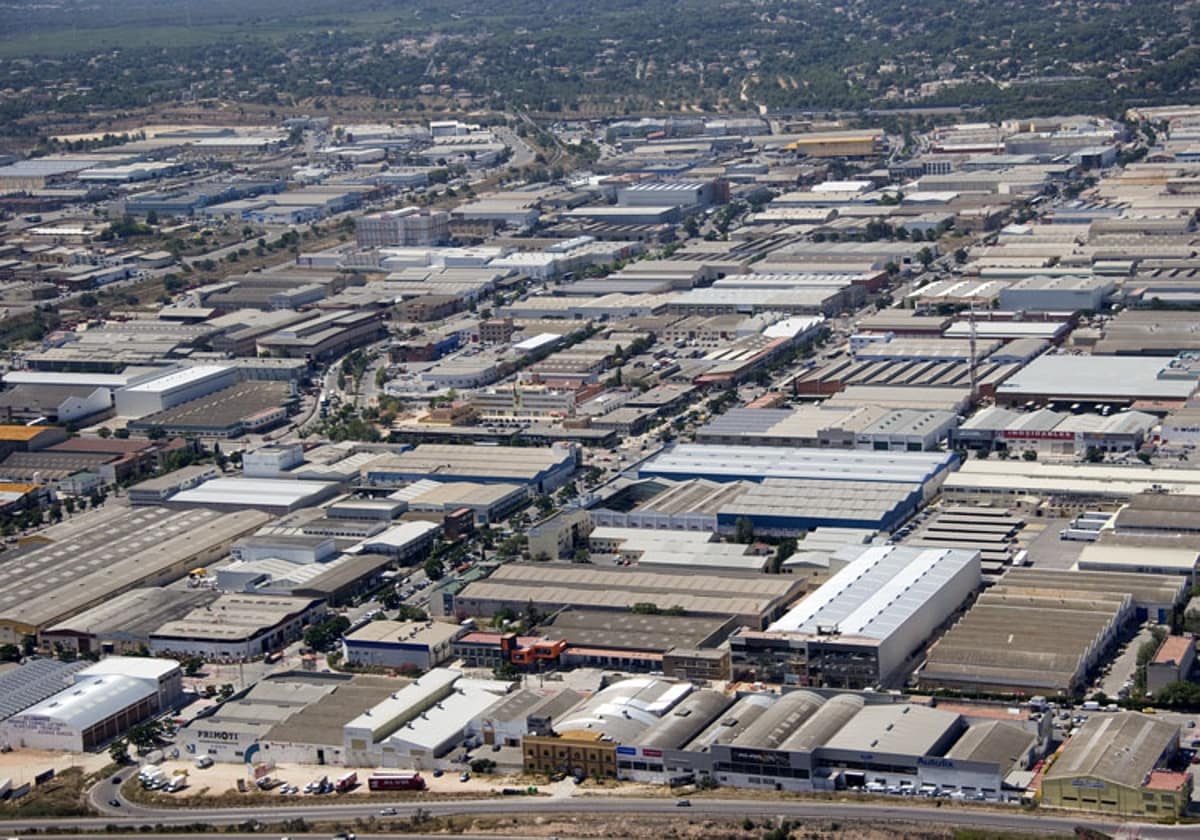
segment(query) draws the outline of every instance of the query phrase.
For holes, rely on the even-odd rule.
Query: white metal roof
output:
[[[233,369],[229,366],[215,365],[196,365],[171,371],[160,377],[128,387],[126,392],[149,393],[162,393],[197,382],[221,375]]]
[[[378,546],[384,546],[392,548],[403,548],[421,539],[430,533],[439,530],[437,523],[422,521],[412,521],[399,524],[369,538],[349,550],[352,554]]]
[[[79,677],[76,683],[56,694],[13,716],[12,720],[17,721],[23,718],[44,718],[54,720],[77,730],[84,730],[153,694],[157,694],[157,686],[151,686],[147,681],[129,677],[109,675],[90,677]]]
[[[954,549],[926,549],[903,546],[873,546],[866,551],[769,627],[770,632],[793,632],[816,635],[819,629],[835,628],[842,634],[884,640],[916,613],[965,567],[975,560],[977,552]]]
[[[222,477],[208,480],[196,487],[181,491],[172,498],[172,502],[199,504],[234,504],[282,506],[294,505],[310,497],[318,496],[335,485],[331,482],[272,479],[256,479],[236,477]]]

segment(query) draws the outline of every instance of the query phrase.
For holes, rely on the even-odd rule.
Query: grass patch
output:
[[[6,801],[0,805],[0,818],[5,819],[48,817],[86,816],[92,813],[86,803],[85,793],[90,780],[80,767],[71,767],[57,774],[55,778],[33,789],[27,796],[15,801]]]

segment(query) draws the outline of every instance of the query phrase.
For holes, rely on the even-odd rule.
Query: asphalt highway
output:
[[[379,817],[381,808],[394,808],[397,813],[383,819],[403,820],[420,811],[432,816],[569,815],[673,815],[681,819],[698,817],[816,819],[851,821],[922,823],[1001,831],[1029,832],[1049,836],[1071,836],[1080,825],[1112,835],[1136,836],[1142,840],[1197,837],[1197,827],[1122,823],[1099,817],[976,807],[918,801],[892,803],[843,801],[694,798],[686,810],[670,798],[629,798],[617,796],[578,796],[563,798],[496,797],[472,800],[370,802],[217,809],[150,808],[122,799],[122,805],[113,808],[107,801],[115,796],[111,784],[102,781],[89,796],[102,817],[12,820],[0,822],[0,833],[13,834],[36,829],[57,828],[56,834],[104,831],[108,826],[133,832],[144,826],[184,826],[201,822],[216,826],[230,826],[253,820],[276,822],[300,817],[310,822],[350,822],[357,818]]]

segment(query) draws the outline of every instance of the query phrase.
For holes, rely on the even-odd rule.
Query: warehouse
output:
[[[181,490],[168,498],[165,503],[172,507],[201,507],[209,509],[245,510],[252,509],[277,514],[289,513],[302,508],[315,506],[337,495],[338,485],[332,482],[304,481],[281,479],[257,479],[238,477],[215,477],[194,486]]]
[[[1058,462],[1053,463],[1012,458],[983,460],[973,458],[964,462],[959,470],[947,477],[942,486],[943,493],[950,499],[1007,505],[1023,499],[1045,499],[1059,507],[1074,509],[1092,504],[1128,500],[1141,494],[1200,495],[1200,470],[1181,468],[1161,469],[1137,466],[1112,466]]]
[[[1131,712],[1119,712],[1114,714],[1092,715],[1062,749],[1042,780],[1041,799],[1045,805],[1151,819],[1174,817],[1188,811],[1192,787],[1191,774],[1171,770],[1170,766],[1179,746],[1179,729],[1174,723]]]
[[[161,411],[142,416],[127,425],[131,431],[145,432],[160,431],[170,435],[179,435],[230,438],[238,437],[248,432],[262,432],[283,424],[296,404],[295,391],[291,383],[276,381],[243,381]]]
[[[386,555],[401,564],[411,564],[425,553],[441,530],[438,524],[421,521],[410,521],[392,526],[381,532],[369,537],[347,550],[351,553],[374,553]]]
[[[423,622],[378,620],[370,622],[342,638],[343,661],[352,665],[391,668],[403,671],[427,671],[443,663],[450,655],[452,642],[465,633],[465,629],[457,624],[428,621]]]
[[[529,490],[525,485],[513,483],[477,483],[462,481],[442,483],[433,480],[421,479],[388,495],[388,499],[407,504],[407,509],[414,514],[434,514],[441,518],[464,508],[470,510],[477,525],[485,525],[505,518],[529,502]]]
[[[607,611],[570,608],[559,611],[538,625],[537,632],[546,638],[560,639],[567,644],[560,658],[563,666],[614,668],[626,671],[666,671],[664,660],[674,650],[705,650],[713,653],[735,626],[734,620],[717,617]]]
[[[793,791],[864,789],[871,793],[962,793],[966,799],[1002,799],[1002,779],[1023,751],[1030,752],[1032,735],[1010,724],[998,738],[994,720],[970,726],[960,713],[912,704],[888,694],[842,694],[804,690],[773,694],[747,694],[733,702],[725,694],[661,680],[641,679],[616,682],[553,724],[558,736],[524,738],[525,770],[541,772],[564,771],[664,783],[676,778],[707,779],[726,786]],[[596,755],[582,755],[585,745],[594,745]],[[604,749],[612,750],[615,767],[609,766]]]
[[[753,525],[755,536],[795,537],[819,527],[858,528],[892,531],[915,513],[923,499],[922,484],[914,482],[866,481],[861,482],[808,479],[768,479],[758,483],[751,483],[744,492],[721,506],[717,514],[717,530],[724,535],[734,535],[739,520],[747,520]]]
[[[1183,351],[1200,350],[1200,337],[1195,330],[1196,320],[1193,313],[1188,311],[1125,309],[1103,324],[1102,336],[1093,349],[1094,353],[1106,355],[1138,355],[1175,357]]]
[[[1166,620],[1187,591],[1186,581],[1172,577],[1104,572],[1059,572],[1014,567],[977,599],[976,603],[931,649],[918,678],[922,689],[943,688],[973,692],[991,692],[1022,695],[1073,695],[1085,688],[1088,679],[1115,644],[1122,630],[1135,620]]]
[[[1121,406],[1141,400],[1185,401],[1196,391],[1196,377],[1175,375],[1166,361],[1152,357],[1056,355],[1042,355],[1009,377],[996,388],[996,403],[1008,405],[1048,402],[1102,404]]]
[[[162,624],[150,637],[150,649],[155,655],[196,656],[211,660],[246,661],[284,647],[301,636],[305,627],[325,614],[324,601],[309,598],[245,594],[225,594],[210,605],[194,610],[182,618]]]
[[[837,282],[826,286],[802,287],[784,289],[772,288],[706,288],[694,289],[670,296],[667,301],[667,312],[679,314],[718,315],[732,313],[782,312],[791,314],[831,316],[846,307],[849,286]]]
[[[874,406],[832,407],[821,405],[806,405],[796,409],[752,408],[735,408],[715,417],[696,432],[696,442],[705,444],[856,448],[859,436],[872,426],[893,414],[893,410]],[[917,438],[923,450],[926,435]]]
[[[346,765],[372,767],[430,769],[434,761],[461,743],[473,721],[486,714],[488,709],[500,703],[512,687],[510,682],[466,679],[459,670],[435,668],[346,724],[343,730],[343,747]]]
[[[42,644],[49,648],[71,651],[77,654],[132,654],[149,647],[150,635],[164,623],[180,618],[195,609],[210,604],[219,597],[219,593],[205,589],[139,588],[123,593],[44,630],[40,637]]]
[[[20,644],[26,635],[37,635],[44,629],[129,590],[170,583],[227,555],[235,541],[265,525],[270,517],[253,509],[224,514],[209,510],[173,511],[163,508],[138,508],[114,515],[109,508],[77,516],[40,533],[49,543],[18,552],[6,562],[7,577],[0,583],[0,643]]]
[[[1024,412],[992,405],[977,413],[955,431],[954,436],[958,443],[969,448],[987,451],[1036,451],[1040,453],[1064,455],[1082,455],[1091,450],[1103,452],[1119,452],[1139,449],[1159,421],[1154,415],[1138,411],[1123,411],[1107,416],[1099,414],[1073,414],[1053,411],[1047,408]]]
[[[448,482],[513,483],[527,485],[542,493],[551,492],[566,482],[577,466],[578,454],[574,446],[559,443],[547,448],[486,446],[463,446],[424,444],[407,451],[379,459],[363,470],[366,483],[375,486],[397,486],[404,483],[425,479]]]
[[[962,506],[948,505],[935,510],[934,515],[925,520],[912,535],[905,540],[906,545],[940,548],[957,548],[980,551],[982,572],[986,578],[1000,574],[1013,560],[1018,551],[1018,535],[1025,526],[1025,520],[1002,508]]]
[[[725,617],[733,616],[750,627],[760,627],[781,613],[802,589],[804,583],[782,576],[766,576],[756,573],[745,576],[644,571],[628,568],[605,568],[585,564],[510,564],[497,568],[489,578],[469,583],[453,598],[454,615],[490,617],[505,609],[521,614],[531,604],[544,615],[565,606],[626,612],[636,604],[653,604],[664,610],[678,605],[689,615]]]
[[[283,328],[257,339],[257,354],[275,357],[308,358],[315,360],[329,359],[379,338],[384,332],[382,313],[372,310],[365,310],[353,312],[335,310],[295,325]]]
[[[999,308],[1009,311],[1024,312],[1048,312],[1069,313],[1100,310],[1105,300],[1115,290],[1115,282],[1112,278],[1100,276],[1050,276],[1036,275],[1017,281],[1001,291],[999,297]]]
[[[869,547],[763,632],[741,631],[730,638],[736,671],[756,667],[764,656],[772,660],[771,670],[785,675],[786,680],[804,685],[861,688],[887,684],[905,676],[909,657],[920,650],[937,628],[954,614],[981,585],[979,552],[949,549],[926,549],[892,545]]]
[[[247,765],[267,759],[265,737],[279,726],[341,691],[351,679],[348,675],[330,673],[289,672],[282,674],[268,675],[240,694],[196,718],[179,732],[178,741],[189,754],[209,757],[218,762],[240,763]],[[327,750],[313,750],[313,763],[332,762],[335,746],[340,754],[341,732],[340,726],[327,745]],[[318,738],[327,733],[316,730],[311,734]],[[404,681],[390,680],[395,685],[403,685]],[[378,694],[374,694],[371,702],[378,702]],[[355,682],[364,678],[356,675]],[[382,679],[368,676],[368,680]]]
[[[897,482],[923,485],[925,497],[932,496],[958,460],[954,453],[892,453],[860,451],[831,451],[814,448],[776,448],[733,446],[707,446],[699,444],[677,444],[639,467],[639,477],[660,477],[678,480],[704,478],[720,481],[742,480],[759,481],[770,478],[860,482]]]
[[[1189,583],[1195,580],[1197,565],[1200,561],[1200,552],[1195,547],[1191,548],[1159,544],[1151,540],[1130,543],[1114,544],[1106,541],[1085,545],[1075,566],[1082,571],[1126,572],[1159,575],[1176,575],[1185,578]]]
[[[624,486],[589,510],[588,515],[593,525],[654,530],[713,532],[717,531],[717,515],[726,502],[733,500],[753,486],[752,482],[716,482],[705,479],[696,479],[677,482],[660,479],[633,482]],[[555,520],[551,520],[534,529],[530,536],[537,542],[538,531]],[[578,531],[578,524],[564,519],[561,523],[567,528]],[[559,545],[560,554],[570,549],[571,545]],[[531,549],[537,555],[532,542]]]
[[[198,365],[171,371],[156,378],[117,390],[114,397],[117,414],[122,417],[139,418],[200,398],[236,384],[241,376],[235,367],[216,365]]]
[[[13,748],[73,752],[91,751],[124,734],[135,725],[156,714],[170,710],[182,697],[182,674],[177,661],[138,657],[110,657],[73,674],[70,685],[57,693],[7,718],[0,726],[0,740]]]
[[[313,765],[344,765],[343,734],[346,724],[370,709],[375,707],[409,683],[406,679],[396,677],[358,674],[352,676],[335,672],[308,672],[299,677],[293,671],[288,677],[312,680],[313,686],[324,687],[323,693],[311,701],[297,707],[281,720],[264,728],[259,737],[257,759]],[[278,677],[267,677],[273,681]]]
[[[49,658],[30,658],[23,663],[14,665],[0,673],[0,722],[36,704],[62,690],[63,686],[71,683],[75,674],[91,664],[86,659],[67,662]]]
[[[658,531],[635,528],[597,526],[587,537],[593,563],[604,564],[607,557],[614,557],[619,562],[632,563],[650,570],[665,571],[675,568],[686,570],[752,572],[764,572],[770,556],[762,552],[754,553],[745,545],[716,541],[712,533],[679,531]]]

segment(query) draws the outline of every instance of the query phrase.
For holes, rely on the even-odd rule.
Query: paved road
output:
[[[682,811],[671,798],[630,798],[615,796],[580,796],[564,799],[497,798],[414,802],[401,800],[391,804],[397,811],[396,818],[406,818],[419,809],[433,816],[523,814],[659,814],[807,818],[818,818],[880,822],[928,822],[999,831],[1023,831],[1051,835],[1069,835],[1081,824],[1109,834],[1134,829],[1143,840],[1197,836],[1193,826],[1125,825],[1106,819],[977,807],[919,802],[887,804],[872,802],[694,798],[690,809]],[[334,821],[377,816],[386,802],[222,809],[172,809],[150,808],[130,802],[114,809],[106,801],[113,796],[111,783],[102,782],[91,792],[91,803],[104,814],[97,818],[15,820],[0,822],[0,831],[22,831],[54,825],[66,831],[95,829],[110,825],[130,829],[143,825],[185,825],[201,821],[215,825],[235,825],[250,819],[280,820],[301,817],[311,821]]]

